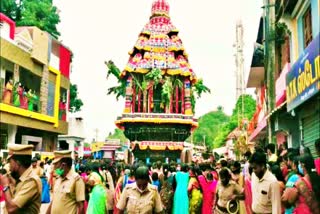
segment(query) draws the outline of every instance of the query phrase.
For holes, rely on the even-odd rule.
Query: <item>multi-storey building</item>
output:
[[[295,147],[304,146],[310,148],[311,152],[315,155],[314,146],[314,142],[320,138],[320,83],[319,28],[320,24],[319,20],[320,0],[314,0],[299,1],[293,0],[284,0],[282,1],[276,1],[276,39],[274,72],[276,81],[275,86],[275,90],[276,94],[275,99],[276,107],[274,110],[267,112],[265,106],[266,89],[265,80],[264,62],[263,46],[264,48],[263,37],[269,32],[263,32],[262,27],[263,19],[268,17],[263,17],[260,24],[257,47],[253,56],[251,69],[249,75],[247,87],[256,87],[257,96],[257,111],[250,125],[252,131],[249,140],[257,142],[265,142],[267,118],[270,118],[273,123],[272,131],[272,135],[276,137],[278,144],[284,143],[288,143],[288,147]]]
[[[287,112],[296,118],[295,124],[298,129],[299,136],[296,138],[292,138],[293,143],[298,142],[302,145],[309,148],[315,157],[316,154],[314,144],[315,140],[320,139],[320,49],[320,26],[320,0],[313,0],[299,1],[287,0],[282,3],[283,13],[277,13],[281,18],[281,20],[287,24],[291,32],[290,38],[291,46],[290,56],[291,62],[291,66],[290,70],[286,75],[286,88]]]
[[[83,118],[79,115],[73,115],[68,118],[68,134],[66,135],[59,135],[58,138],[58,142],[57,149],[60,150],[68,150],[72,151],[72,157],[78,156],[76,157],[82,158],[84,155],[84,139],[85,141],[84,126]]]
[[[0,89],[1,94],[0,113],[0,123],[1,127],[0,144],[1,151],[4,151],[9,143],[24,144],[33,144],[35,147],[35,151],[44,152],[50,152],[56,149],[58,134],[67,134],[68,130],[67,115],[69,99],[68,95],[70,83],[69,77],[71,64],[72,52],[49,34],[35,27],[16,27],[14,22],[4,15],[0,14],[1,31],[0,74]]]

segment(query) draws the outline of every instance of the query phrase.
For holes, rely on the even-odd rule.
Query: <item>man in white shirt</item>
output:
[[[255,152],[252,156],[250,160],[250,165],[253,169],[252,178],[252,211],[257,214],[264,214],[268,213],[277,214],[281,214],[280,186],[275,176],[268,170],[266,165],[267,159],[265,154],[261,152]]]

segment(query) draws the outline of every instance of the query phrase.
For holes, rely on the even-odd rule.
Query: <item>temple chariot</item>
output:
[[[118,128],[124,130],[124,134],[130,141],[130,150],[133,154],[135,159],[143,160],[148,163],[159,160],[168,162],[172,160],[179,162],[185,162],[190,155],[182,155],[184,160],[181,160],[181,154],[184,149],[184,143],[191,133],[198,125],[197,121],[194,117],[195,98],[203,92],[210,91],[202,84],[202,80],[197,78],[190,65],[188,59],[188,55],[179,36],[179,31],[172,23],[169,14],[169,4],[164,0],[155,0],[152,5],[151,15],[148,22],[143,28],[133,48],[129,52],[129,59],[123,71],[117,71],[117,69],[111,61],[108,62],[109,72],[118,78],[120,85],[109,89],[109,93],[116,93],[125,96],[125,107],[121,116],[119,116],[115,122]]]

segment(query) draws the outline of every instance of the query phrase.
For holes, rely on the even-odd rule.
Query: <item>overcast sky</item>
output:
[[[143,27],[148,21],[151,14],[151,8],[153,0],[54,0],[55,5],[59,8],[61,22],[58,27],[61,34],[59,39],[72,50],[74,55],[71,82],[78,85],[79,95],[84,104],[81,115],[84,119],[87,139],[95,138],[95,129],[98,129],[98,140],[104,140],[107,135],[115,129],[114,120],[122,113],[124,106],[124,100],[116,101],[115,97],[106,95],[107,89],[116,84],[116,80],[111,78],[106,80],[107,69],[103,61],[112,60],[122,71],[129,58],[128,51],[132,49]],[[170,7],[170,15],[172,23],[180,30],[179,35],[189,56],[189,61],[197,76],[204,79],[204,84],[210,88],[213,93],[204,95],[196,103],[196,117],[216,109],[219,104],[223,106],[227,114],[231,114],[236,101],[235,96],[236,91],[235,84],[235,50],[232,46],[235,42],[235,28],[237,20],[241,19],[244,27],[244,38],[245,76],[248,75],[253,49],[253,45],[257,35],[259,18],[262,13],[261,0],[168,0]]]

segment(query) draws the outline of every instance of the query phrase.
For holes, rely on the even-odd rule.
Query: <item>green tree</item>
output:
[[[250,120],[252,117],[256,109],[256,102],[251,95],[245,94],[239,97],[236,104],[231,117],[228,123],[224,124],[219,131],[219,132],[214,140],[214,148],[218,148],[222,146],[225,142],[226,138],[230,132],[234,130],[238,126],[242,125],[243,120]],[[242,109],[242,105],[243,103],[243,107]]]
[[[106,138],[111,139],[120,139],[121,144],[126,143],[128,140],[125,136],[123,131],[117,128],[117,129],[114,130],[114,133],[109,133],[109,136]]]
[[[83,106],[83,103],[81,99],[79,98],[78,97],[78,89],[76,84],[71,84],[70,87],[70,103],[69,112],[73,112],[72,113],[80,111],[82,106]]]
[[[10,18],[10,19],[15,20],[16,20],[16,16],[18,9],[18,5],[16,1],[12,0],[1,0],[0,3],[0,12],[4,14]]]
[[[231,123],[230,127],[232,130],[240,125],[244,119],[249,120],[251,119],[256,109],[256,102],[251,95],[245,94],[239,97],[235,107],[232,114],[230,123]],[[243,110],[242,107],[242,102],[243,104]]]
[[[16,1],[12,0],[1,0],[1,12],[3,13],[15,21],[17,26],[36,26],[40,29],[49,33],[56,39],[60,36],[60,34],[55,26],[60,22],[60,17],[59,17],[57,8],[53,5],[51,0],[20,0]]]
[[[192,139],[193,143],[199,145],[203,145],[205,141],[206,146],[211,149],[213,146],[214,139],[215,139],[219,132],[219,131],[223,125],[229,121],[229,116],[228,116],[223,112],[223,108],[221,107],[214,111],[210,112],[200,117],[198,121],[200,126],[196,129],[192,135]]]

